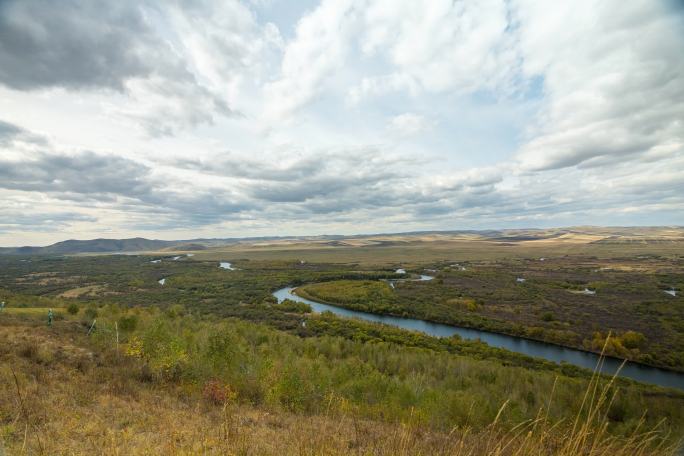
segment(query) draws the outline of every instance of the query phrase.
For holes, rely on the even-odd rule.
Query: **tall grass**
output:
[[[121,350],[117,351],[115,334],[107,326],[135,313],[109,310],[100,311],[98,330],[86,337],[84,327],[67,320],[58,322],[51,328],[24,323],[16,316],[11,326],[0,324],[0,337],[9,342],[0,347],[0,383],[13,387],[0,389],[0,438],[9,454],[304,454],[415,455],[424,454],[525,456],[540,455],[636,456],[675,455],[681,428],[674,423],[638,417],[633,425],[618,432],[611,422],[611,408],[619,396],[638,397],[599,375],[601,364],[587,383],[553,376],[530,383],[538,392],[527,417],[520,411],[528,390],[520,386],[547,374],[503,367],[484,361],[456,360],[454,356],[382,344],[355,343],[334,339],[304,340],[256,325],[239,322],[204,322],[177,313],[137,312],[137,324],[120,334]],[[455,386],[470,395],[473,401],[453,402]],[[438,375],[459,377],[462,383],[437,382]],[[676,415],[677,398],[672,406],[657,415]],[[510,389],[504,389],[493,377],[504,378]]]

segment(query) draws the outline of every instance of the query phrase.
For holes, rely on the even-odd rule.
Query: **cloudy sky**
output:
[[[677,0],[583,1],[476,0],[170,1],[6,0],[0,1],[0,245],[45,244],[69,238],[142,236],[167,239],[273,235],[342,234],[420,230],[597,225],[684,225],[684,6]]]

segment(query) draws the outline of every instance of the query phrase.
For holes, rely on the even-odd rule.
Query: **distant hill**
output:
[[[51,254],[55,255],[66,254],[89,253],[103,253],[130,252],[162,249],[177,244],[177,241],[173,241],[151,240],[143,238],[131,238],[129,239],[105,239],[83,240],[69,240],[60,242],[44,247],[33,247],[29,246],[12,248],[0,248],[0,254],[33,255],[47,255]]]
[[[554,240],[569,242],[580,240],[584,242],[611,244],[656,244],[684,242],[684,227],[567,227],[569,228],[482,230],[421,231],[412,232],[347,235],[286,236],[267,236],[261,237],[196,239],[168,241],[141,238],[117,239],[69,240],[42,247],[27,246],[23,247],[0,248],[0,254],[25,255],[63,255],[85,253],[107,253],[153,251],[196,251],[237,244],[256,244],[266,242],[295,243],[300,241],[325,243],[325,245],[342,247],[361,244],[352,241],[360,240],[369,245],[396,245],[415,240],[435,239],[442,237],[489,241],[503,243],[533,242]]]

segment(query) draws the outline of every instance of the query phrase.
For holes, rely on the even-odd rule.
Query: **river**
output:
[[[272,293],[279,302],[288,299],[309,304],[315,312],[329,311],[340,316],[350,318],[359,318],[364,320],[386,324],[409,330],[418,331],[435,337],[448,337],[456,334],[465,339],[478,339],[492,346],[556,362],[563,362],[594,370],[599,360],[599,356],[588,352],[518,337],[415,319],[374,314],[360,311],[351,310],[306,299],[292,293],[293,287],[285,287]],[[627,362],[620,372],[620,375],[642,382],[684,390],[684,374],[663,369]],[[614,374],[623,361],[613,358],[605,358],[602,372],[608,374]],[[429,280],[426,275],[422,280]]]

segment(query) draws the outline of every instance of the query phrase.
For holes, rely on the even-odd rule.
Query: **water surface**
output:
[[[273,292],[279,303],[287,299],[309,304],[315,312],[329,311],[340,316],[350,318],[358,318],[368,321],[391,325],[409,330],[417,331],[436,337],[449,337],[456,334],[465,339],[478,339],[492,346],[548,360],[559,363],[564,362],[593,370],[599,361],[599,356],[593,353],[513,336],[425,321],[416,319],[374,314],[320,303],[292,294],[293,287],[286,287]],[[627,362],[621,371],[619,375],[647,383],[684,390],[684,374],[653,367]],[[612,374],[616,372],[622,361],[614,358],[604,359],[603,373]]]

